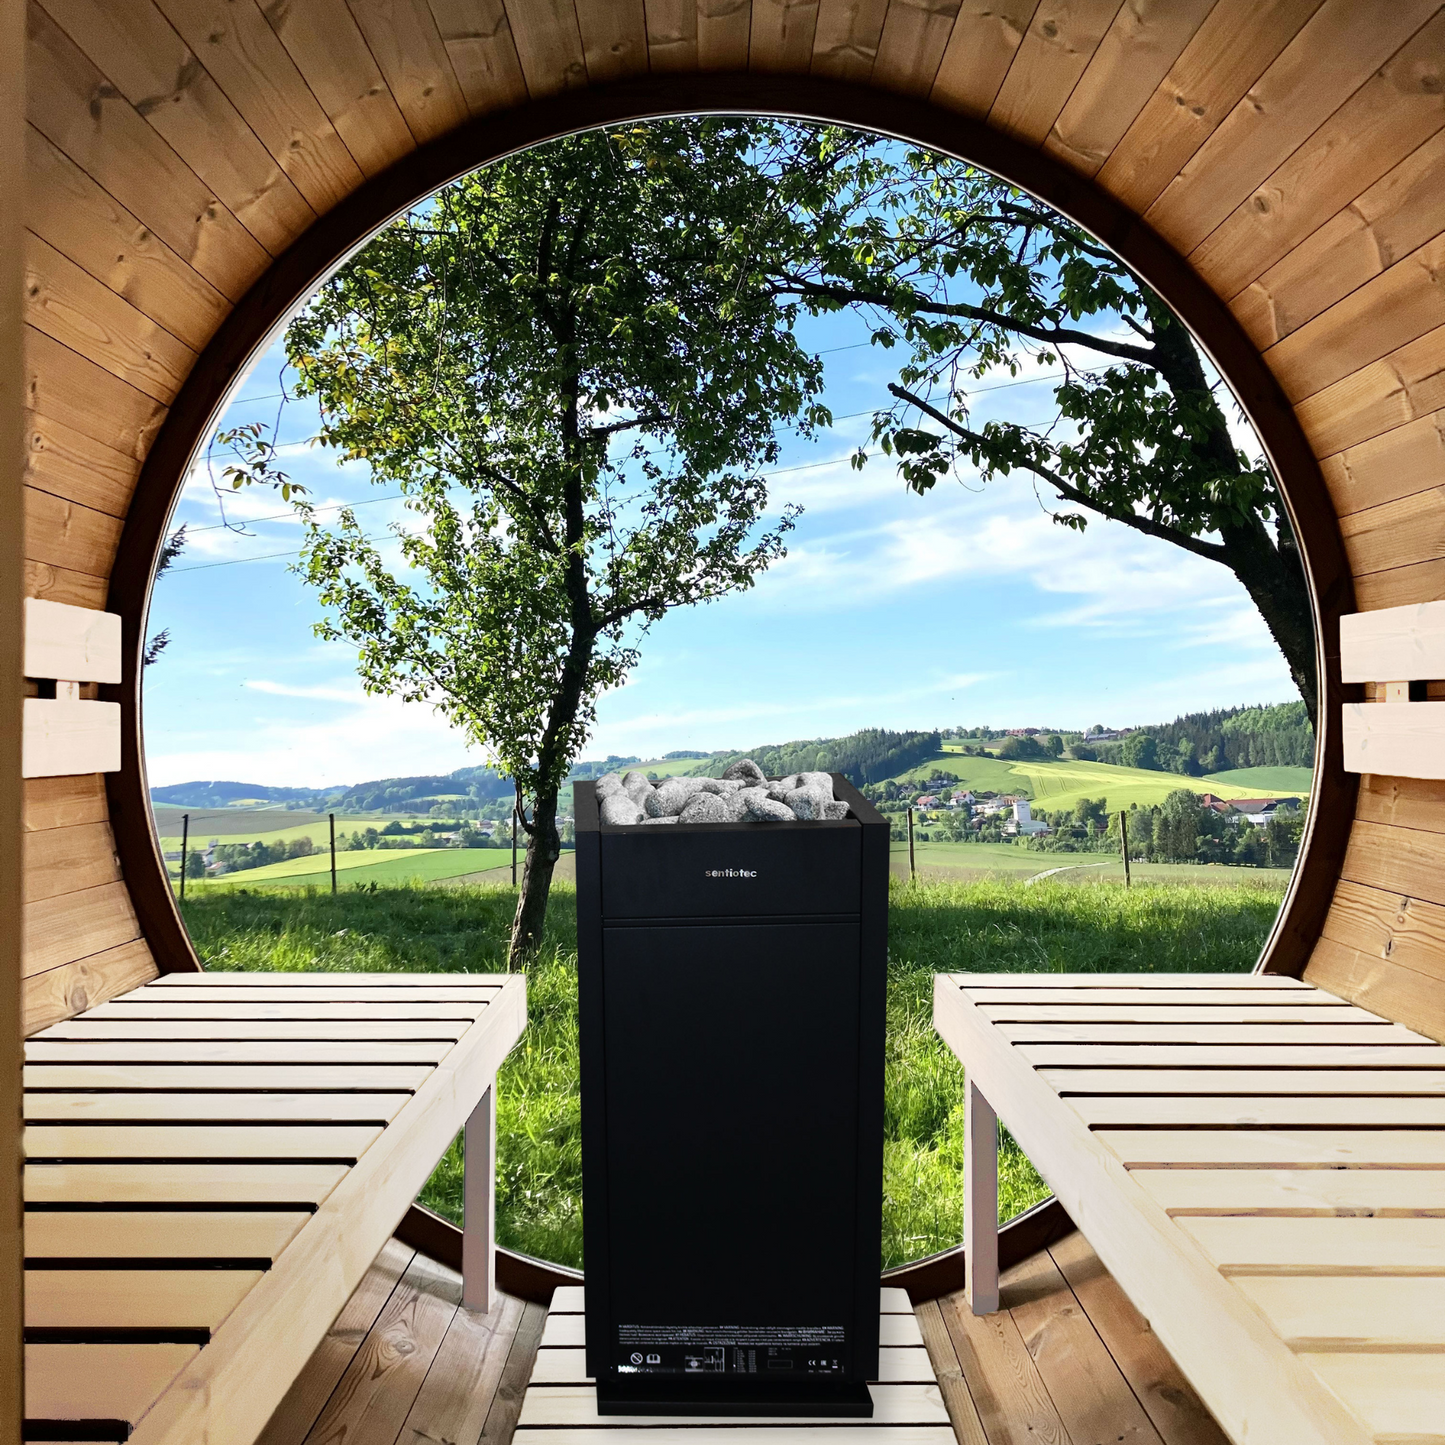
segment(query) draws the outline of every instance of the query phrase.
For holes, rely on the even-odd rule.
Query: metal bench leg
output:
[[[999,1309],[998,1224],[998,1141],[996,1113],[970,1079],[967,1085],[965,1153],[965,1289],[970,1308],[975,1315],[991,1314]]]
[[[495,1137],[496,1127],[495,1084],[494,1080],[466,1123],[464,1135],[464,1159],[463,1306],[481,1313],[489,1312],[495,1297]]]

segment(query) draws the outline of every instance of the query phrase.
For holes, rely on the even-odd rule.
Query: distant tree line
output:
[[[744,752],[714,753],[696,772],[717,777],[732,761],[751,756],[769,777],[783,777],[799,771],[825,771],[842,773],[857,786],[888,779],[930,760],[942,750],[940,732],[895,732],[879,729],[866,729],[842,738],[799,741],[761,747]]]
[[[1267,707],[1235,708],[1185,715],[1170,723],[1138,729],[1120,741],[1087,745],[1097,761],[1191,776],[1201,776],[1236,768],[1289,766],[1312,767],[1314,758],[1314,732],[1302,701]],[[1072,749],[1076,757],[1082,755],[1078,746]]]

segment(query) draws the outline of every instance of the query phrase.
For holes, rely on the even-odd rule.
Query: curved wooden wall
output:
[[[1107,238],[1180,309],[1235,384],[1280,468],[1313,571],[1327,693],[1324,772],[1307,859],[1265,961],[1445,1037],[1445,789],[1372,777],[1359,794],[1337,768],[1337,614],[1445,596],[1445,133],[1445,21],[1435,0],[795,0],[93,0],[40,0],[29,8],[27,591],[126,614],[133,671],[144,587],[179,467],[237,364],[320,265],[427,186],[498,151],[580,123],[706,104],[835,116],[962,152],[1030,187]],[[132,737],[124,774],[30,783],[27,816],[27,980],[31,1028],[64,1016],[166,968],[191,965],[144,824],[144,780]]]

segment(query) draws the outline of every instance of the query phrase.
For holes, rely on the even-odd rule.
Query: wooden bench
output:
[[[967,1291],[975,1314],[998,1309],[996,1112],[1233,1441],[1277,1445],[1421,1445],[1445,1441],[1445,1047],[1301,981],[1275,975],[1139,975],[943,975],[936,978],[934,1024],[968,1071],[966,1234]]]
[[[168,975],[34,1036],[27,1044],[25,1073],[26,1439],[251,1445],[460,1129],[466,1130],[464,1304],[485,1312],[492,1295],[492,1203],[495,1073],[525,1026],[525,981],[520,975],[187,973]]]

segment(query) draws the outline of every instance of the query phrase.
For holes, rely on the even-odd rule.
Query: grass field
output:
[[[1252,789],[1252,796],[1277,796],[1283,794],[1309,795],[1313,786],[1313,769],[1302,767],[1255,767],[1228,770],[1206,776],[1201,781],[1225,786]]]
[[[253,813],[238,812],[234,815],[192,812],[189,833],[190,845],[204,847],[212,837],[227,843],[263,841],[272,844],[309,836],[317,848],[325,847],[330,836],[327,815],[267,809]],[[406,825],[422,821],[414,815],[389,814],[336,815],[337,836],[369,828],[381,829],[395,819]],[[155,808],[158,835],[165,851],[177,851],[181,845],[181,810]]]
[[[1260,796],[1257,783],[1239,784],[1105,764],[1063,760],[1007,762],[993,757],[972,757],[945,751],[899,778],[920,785],[936,770],[956,775],[962,787],[993,792],[1026,794],[1038,807],[1050,810],[1072,809],[1081,798],[1105,798],[1110,812],[1136,804],[1142,807],[1161,804],[1171,792],[1184,787],[1197,792],[1211,791],[1221,798]]]
[[[413,850],[367,850],[337,853],[338,885],[343,887],[404,885],[412,881],[430,883],[510,867],[510,849],[417,849]],[[325,852],[204,880],[188,880],[187,889],[209,892],[270,885],[283,886],[329,886],[330,854]]]
[[[1025,889],[1012,880],[893,884],[890,912],[885,1146],[884,1265],[915,1259],[958,1242],[962,1228],[963,1073],[931,1028],[931,978],[936,971],[1246,971],[1251,967],[1277,910],[1281,888],[1154,885],[1132,888],[1063,886],[1050,879]],[[266,970],[493,972],[502,969],[516,893],[510,887],[382,888],[377,893],[272,887],[261,890],[209,889],[188,896],[183,913],[199,952],[209,968]],[[573,1265],[582,1265],[576,992],[575,894],[565,883],[553,889],[543,947],[528,974],[528,1031],[498,1076],[498,1238],[510,1248]],[[1001,1160],[1001,1215],[1009,1218],[1043,1197],[1046,1187],[1007,1136]],[[459,1221],[463,1159],[455,1142],[422,1193],[422,1202]]]

